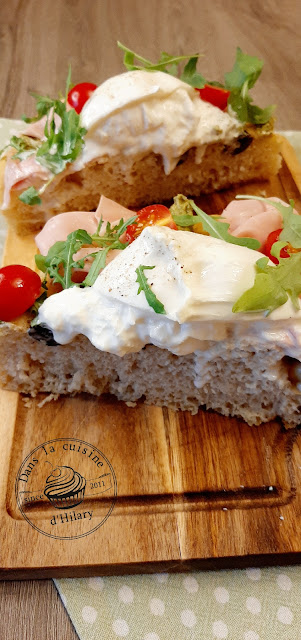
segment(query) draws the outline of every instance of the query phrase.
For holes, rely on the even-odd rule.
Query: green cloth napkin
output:
[[[81,640],[114,640],[125,637],[129,640],[221,640],[301,640],[301,566],[292,567],[206,572],[198,572],[183,574],[161,574],[81,579],[64,579],[54,581],[66,609]],[[19,130],[24,124],[14,120],[0,119],[0,149],[4,146],[12,134]],[[301,132],[282,132],[295,148],[301,163]],[[0,253],[2,252],[6,229],[4,220],[0,218]]]
[[[114,640],[125,637],[129,640],[214,640],[222,639],[235,640],[301,640],[301,567],[286,567],[210,572],[197,572],[185,574],[162,574],[81,579],[59,579],[55,583],[76,630],[81,640]]]

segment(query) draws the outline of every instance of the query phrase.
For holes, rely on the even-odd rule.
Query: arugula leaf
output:
[[[117,249],[122,250],[128,246],[128,242],[124,243],[120,241],[120,238],[126,230],[127,226],[134,223],[137,216],[135,215],[129,219],[125,223],[122,218],[115,227],[111,228],[110,222],[106,224],[106,233],[102,236],[98,235],[103,223],[101,219],[96,234],[92,234],[92,240],[95,245],[103,247],[102,251],[99,251],[93,254],[89,254],[89,258],[94,257],[94,261],[87,276],[81,285],[88,286],[92,286],[97,278],[100,271],[105,267],[107,254],[111,250]]]
[[[34,186],[27,188],[19,197],[20,200],[26,204],[30,205],[41,204],[41,199],[38,192]]]
[[[53,105],[53,99],[47,96],[44,97],[34,92],[30,92],[31,96],[36,99],[36,109],[37,115],[31,118],[24,115],[22,115],[22,120],[27,124],[31,123],[36,122],[46,115]]]
[[[214,217],[207,214],[198,207],[192,200],[188,200],[185,196],[180,195],[174,198],[178,212],[182,202],[182,207],[184,204],[184,215],[173,214],[171,206],[171,214],[174,221],[179,227],[191,227],[196,224],[201,223],[204,231],[208,233],[211,236],[225,241],[232,244],[243,246],[256,250],[260,248],[260,242],[253,238],[242,238],[233,236],[228,233],[229,223],[218,220]],[[192,210],[196,212],[197,216],[189,214],[189,209],[187,209],[187,204],[188,202]],[[182,200],[177,200],[179,198]]]
[[[178,77],[183,81],[196,88],[203,88],[205,84],[225,88],[231,92],[228,100],[228,104],[236,114],[238,118],[241,122],[247,122],[258,125],[263,125],[269,121],[276,106],[269,106],[263,109],[253,104],[253,100],[249,95],[249,91],[254,85],[261,73],[263,66],[263,61],[255,57],[244,54],[238,46],[236,53],[236,58],[232,70],[225,74],[225,80],[224,84],[213,81],[207,81],[203,75],[196,71],[196,66],[200,54],[174,57],[165,52],[162,52],[158,62],[154,63],[129,49],[119,42],[117,42],[119,48],[124,51],[124,64],[127,70],[139,70],[143,69],[149,71],[160,70]],[[180,71],[180,63],[188,57],[188,61],[182,73]],[[135,63],[136,59],[140,64]]]
[[[150,307],[152,307],[155,312],[159,314],[166,314],[164,306],[158,299],[148,284],[146,277],[143,270],[150,269],[154,269],[156,266],[151,266],[139,265],[135,271],[137,275],[136,281],[139,285],[138,294],[142,291],[144,291],[146,299]]]
[[[152,71],[159,70],[174,76],[180,77],[180,79],[194,87],[202,88],[206,82],[202,75],[196,71],[196,65],[200,54],[177,56],[173,56],[165,52],[161,52],[158,62],[154,63],[131,50],[118,41],[117,43],[118,47],[124,51],[124,57],[123,62],[128,71],[137,70],[143,70]],[[183,61],[189,59],[181,75],[179,71],[179,64]],[[135,64],[135,59],[142,64]]]
[[[67,77],[66,81],[65,92],[65,103],[67,103],[68,96],[69,90],[70,90],[72,86],[71,77],[72,74],[71,69],[71,64],[69,64]]]
[[[41,142],[23,134],[20,134],[20,136],[15,135],[11,137],[10,142],[8,146],[13,147],[16,151],[12,157],[16,159],[23,160],[35,153]]]
[[[301,248],[301,216],[294,213],[294,200],[290,199],[289,202],[289,206],[283,206],[282,204],[282,209],[278,208],[282,214],[283,218],[283,229],[279,237],[279,240],[289,242],[289,244],[295,248]],[[281,207],[281,203],[279,203]]]
[[[66,110],[66,104],[58,100],[54,100],[52,106],[52,113],[47,112],[47,119],[44,130],[45,138],[38,150],[36,156],[37,161],[52,173],[57,174],[63,171],[69,162],[73,162],[78,156],[84,144],[83,137],[87,130],[80,126],[80,117],[74,109]],[[55,113],[59,116],[61,121],[59,128],[56,127],[55,118]]]
[[[195,88],[203,88],[206,83],[206,79],[198,71],[197,73],[196,67],[199,56],[199,54],[197,54],[190,58],[185,66],[183,71],[180,77],[181,80],[187,83]]]
[[[80,117],[74,109],[67,109],[67,97],[71,82],[71,69],[69,66],[65,92],[65,96],[58,99],[53,99],[48,96],[45,97],[35,93],[30,93],[36,100],[36,116],[32,118],[21,116],[26,123],[35,122],[46,116],[46,121],[44,131],[45,140],[36,140],[23,134],[19,136],[12,136],[8,146],[15,148],[17,152],[12,157],[19,160],[23,160],[34,154],[37,161],[54,175],[62,172],[70,162],[74,162],[80,153],[85,143],[84,138],[87,130],[80,125]],[[20,200],[29,205],[41,204],[41,199],[37,197],[42,194],[51,179],[33,195],[28,189],[19,196]]]
[[[39,254],[35,256],[36,266],[42,271],[50,276],[54,282],[60,283],[63,288],[68,288],[75,285],[71,280],[72,268],[84,268],[84,259],[77,261],[73,260],[73,255],[84,245],[88,245],[92,244],[92,238],[85,230],[79,229],[69,234],[66,241],[57,241],[49,250],[47,256],[43,256]]]
[[[97,230],[95,234],[89,235],[85,230],[79,229],[70,233],[65,241],[58,241],[51,246],[46,257],[37,253],[35,257],[36,267],[56,282],[60,283],[63,289],[75,286],[92,286],[100,272],[105,266],[107,253],[111,250],[116,249],[123,250],[128,246],[128,242],[122,242],[120,238],[126,230],[127,226],[133,223],[136,219],[136,215],[124,222],[122,218],[112,229],[111,224],[107,222],[105,235],[100,236],[99,233],[104,221],[100,220]],[[93,258],[94,260],[88,274],[82,283],[74,283],[71,279],[73,268],[84,269],[85,258],[75,261],[73,257],[83,246],[90,246],[101,247],[102,250],[89,254],[89,258]]]
[[[275,105],[268,106],[264,109],[252,104],[252,98],[248,95],[244,95],[245,91],[241,92],[240,90],[232,90],[228,99],[228,104],[236,114],[240,121],[258,125],[263,125],[269,121],[275,109]]]
[[[281,250],[285,247],[287,247],[287,243],[286,242],[276,241],[272,246],[270,251],[272,256],[273,256],[279,261]]]
[[[257,106],[252,104],[252,99],[249,98],[248,103],[248,117],[247,122],[252,123],[258,125],[263,125],[267,123],[271,118],[275,110],[276,105],[271,105],[263,109]],[[233,106],[233,102],[232,101],[232,108],[236,109]]]
[[[14,148],[17,151],[11,156],[15,159],[24,160],[29,156],[34,154],[40,145],[40,141],[35,140],[30,137],[20,133],[20,136],[13,135],[11,138],[9,143],[3,147],[0,151],[0,158],[6,149],[10,147]]]
[[[254,85],[261,73],[263,66],[263,61],[255,57],[244,54],[238,46],[236,53],[236,59],[232,71],[225,73],[225,87],[230,91],[230,95],[228,99],[228,103],[236,114],[238,118],[241,122],[247,122],[259,125],[264,124],[269,121],[275,108],[274,104],[263,109],[252,104],[252,99],[249,95],[249,91]]]
[[[240,200],[245,199],[249,199],[258,200],[273,206],[281,213],[283,220],[283,228],[278,240],[285,241],[284,247],[288,243],[295,248],[301,248],[301,216],[294,213],[294,200],[290,198],[289,204],[285,204],[258,196],[242,195],[237,195],[236,199]]]
[[[256,57],[253,57],[243,53],[241,49],[237,47],[234,65],[231,71],[225,74],[225,85],[228,90],[239,88],[240,89],[247,81],[249,89],[253,87],[255,83],[262,71],[263,65],[263,61],[262,61]]]
[[[301,290],[301,253],[297,253],[290,256],[290,258],[279,258],[280,250],[277,256],[279,263],[276,267],[268,265],[268,258],[264,257],[258,260],[255,265],[256,273],[255,279],[253,287],[243,293],[234,305],[232,309],[232,313],[245,312],[264,312],[267,317],[273,310],[284,304],[290,297],[296,310],[300,310],[299,297]]]
[[[234,313],[247,312],[260,312],[268,315],[276,308],[282,305],[287,301],[288,297],[287,295],[278,282],[273,279],[270,274],[257,273],[253,287],[244,293],[233,306],[232,311]]]
[[[112,248],[120,248],[124,249],[128,244],[128,242],[124,243],[120,242],[120,238],[126,230],[128,226],[132,224],[136,221],[137,216],[136,214],[124,222],[122,218],[119,223],[112,228],[110,223],[108,222],[106,226],[106,231],[104,235],[99,235],[100,230],[104,221],[100,220],[96,234],[93,234],[92,237],[93,242],[99,246],[105,247],[109,246],[113,243],[119,242],[122,246],[115,246]]]
[[[107,248],[94,253],[95,254],[89,254],[89,258],[93,257],[94,260],[88,274],[82,283],[82,286],[92,286],[96,280],[100,272],[106,265],[106,260],[107,254],[111,247],[107,247]]]

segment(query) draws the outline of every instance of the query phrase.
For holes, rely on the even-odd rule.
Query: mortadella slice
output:
[[[256,238],[260,243],[262,248],[265,243],[267,238],[270,233],[283,227],[283,221],[281,213],[270,203],[256,200],[232,200],[222,213],[223,220],[229,223],[229,233],[237,237],[249,237]],[[278,198],[274,197],[268,199],[283,203],[283,205],[288,205]]]
[[[57,241],[63,241],[67,239],[68,234],[78,229],[85,229],[90,235],[96,232],[101,216],[104,223],[100,231],[100,235],[105,234],[106,222],[117,223],[122,217],[124,221],[133,216],[133,212],[113,201],[103,196],[102,195],[96,212],[68,212],[56,215],[48,220],[40,233],[36,236],[35,240],[38,248],[42,255],[47,255],[49,248]],[[90,253],[91,251],[85,252]]]

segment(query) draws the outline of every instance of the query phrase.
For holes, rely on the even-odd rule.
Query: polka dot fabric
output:
[[[301,640],[301,567],[287,567],[213,572],[197,572],[186,574],[162,574],[65,580],[56,580],[56,585],[73,623],[81,640],[115,640],[122,637],[131,640],[223,640],[296,640]]]
[[[59,593],[81,640],[116,640],[123,637],[132,640],[230,640],[301,640],[301,567],[262,569],[252,568],[240,571],[200,572],[185,574],[169,574],[163,573],[150,575],[78,579],[63,579],[55,581]],[[0,149],[4,146],[11,136],[25,124],[0,118]],[[287,136],[301,158],[301,133],[287,131]],[[6,232],[4,221],[0,216],[0,255],[2,251]]]

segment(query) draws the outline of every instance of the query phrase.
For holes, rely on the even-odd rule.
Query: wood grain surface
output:
[[[109,76],[122,71],[121,55],[115,45],[117,39],[143,54],[155,59],[161,49],[174,53],[201,51],[205,55],[201,65],[204,75],[218,79],[232,65],[235,47],[239,45],[244,50],[265,60],[264,73],[252,94],[261,106],[272,103],[277,104],[277,128],[282,129],[300,129],[299,104],[300,82],[300,45],[301,7],[298,0],[283,0],[280,4],[274,0],[240,0],[189,0],[150,0],[143,2],[135,0],[30,0],[2,0],[0,8],[0,78],[1,85],[0,116],[16,118],[22,113],[33,114],[33,103],[27,92],[32,88],[52,95],[64,87],[67,64],[71,62],[74,82],[86,80],[100,82]],[[77,637],[50,581],[1,583],[0,640],[57,639],[72,640]]]
[[[150,0],[143,2],[135,0],[37,0],[2,0],[0,13],[1,23],[1,66],[0,77],[1,85],[0,114],[6,117],[19,117],[23,113],[33,113],[34,103],[27,90],[34,89],[42,93],[55,94],[64,88],[68,64],[71,63],[74,83],[86,80],[98,83],[123,70],[122,55],[116,44],[117,39],[149,58],[156,60],[161,50],[177,54],[199,52],[205,55],[199,64],[206,78],[221,80],[224,72],[232,67],[236,46],[265,60],[263,75],[253,91],[254,98],[260,105],[277,104],[277,125],[279,129],[296,129],[300,127],[299,105],[300,69],[300,46],[301,6],[299,0],[284,0],[280,3],[275,0],[213,0]]]

